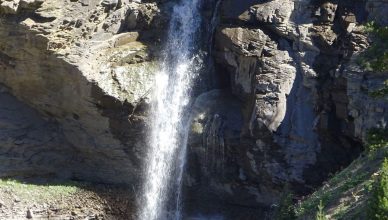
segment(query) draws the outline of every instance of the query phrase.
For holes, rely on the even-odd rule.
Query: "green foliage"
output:
[[[331,204],[336,201],[340,198],[350,190],[356,187],[366,184],[370,177],[369,173],[359,170],[367,158],[363,158],[355,161],[348,167],[340,172],[334,175],[334,177],[329,180],[327,184],[331,187],[324,187],[318,190],[311,195],[307,200],[303,201],[301,205],[295,209],[298,217],[303,215],[315,213],[316,207],[319,207],[321,203],[326,204]],[[346,209],[349,208],[347,205],[342,208]],[[341,211],[346,211],[345,209]]]
[[[73,182],[60,183],[56,184],[45,185],[41,185],[26,183],[15,180],[6,180],[8,179],[2,180],[0,178],[0,188],[14,192],[19,198],[23,200],[27,200],[33,198],[38,201],[42,201],[59,198],[63,196],[67,196],[76,193],[82,186],[81,184]]]
[[[368,204],[368,209],[367,211],[368,219],[373,220],[387,220],[388,218],[388,159],[386,158],[385,157],[380,175],[378,179],[373,187],[372,194]]]
[[[275,215],[274,219],[279,220],[291,220],[296,219],[295,208],[293,204],[293,195],[286,186],[283,194],[281,198],[279,206],[275,214]]]
[[[388,27],[386,26],[382,27],[378,25],[374,22],[371,22],[366,25],[366,31],[370,33],[373,39],[373,43],[370,48],[363,53],[360,60],[359,59],[359,64],[369,71],[373,71],[382,72],[388,71]]]
[[[375,22],[373,21],[368,23],[367,23],[365,27],[367,32],[372,33],[376,35],[376,37],[378,37],[382,39],[387,39],[388,37],[388,27],[386,26],[382,27]]]
[[[388,95],[388,81],[387,79],[384,83],[384,84],[383,88],[379,89],[380,90],[370,92],[369,95],[374,98],[382,98]]]
[[[324,212],[324,207],[322,203],[322,200],[320,200],[320,202],[318,206],[318,210],[316,214],[316,220],[327,220],[326,216]]]
[[[388,147],[384,147],[380,148],[376,148],[373,157],[365,156],[361,156],[350,164],[347,168],[336,174],[324,184],[325,185],[310,195],[298,205],[297,205],[295,210],[298,219],[315,219],[318,213],[321,213],[320,216],[330,216],[329,219],[366,219],[367,202],[368,196],[374,187],[376,181],[375,174],[381,172],[381,165],[384,157],[387,157]],[[380,129],[380,138],[383,137],[383,133]],[[377,134],[375,142],[378,146],[378,141]],[[326,213],[322,213],[324,209]]]
[[[374,128],[376,129],[371,129],[367,134],[367,138],[366,151],[369,153],[375,152],[378,149],[380,149],[388,146],[388,129],[380,129]]]

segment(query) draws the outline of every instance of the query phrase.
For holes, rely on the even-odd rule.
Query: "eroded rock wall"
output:
[[[161,16],[170,7],[159,2],[141,3],[137,1],[102,1],[7,1],[0,1],[0,83],[4,85],[12,95],[22,101],[38,111],[37,117],[44,121],[54,121],[55,130],[59,130],[61,141],[45,144],[39,147],[32,145],[27,141],[23,141],[23,136],[18,137],[21,141],[6,139],[2,144],[14,141],[21,143],[13,145],[18,153],[13,156],[11,147],[1,148],[2,156],[11,169],[2,169],[1,177],[10,177],[25,174],[21,165],[35,167],[30,169],[29,175],[56,175],[62,178],[124,184],[135,183],[139,180],[141,159],[145,149],[145,135],[147,124],[147,112],[153,77],[157,64],[154,55],[164,31],[164,24],[168,16]],[[37,151],[33,161],[25,154]],[[53,152],[57,150],[59,155],[38,153],[42,151]],[[9,102],[3,101],[0,106],[8,109]]]
[[[370,41],[362,25],[371,19],[383,23],[387,20],[380,12],[387,4],[380,1],[348,1],[278,0],[266,1],[254,0],[241,2],[224,0],[221,7],[219,24],[215,34],[215,68],[220,77],[227,78],[230,82],[228,87],[201,95],[197,100],[193,113],[192,134],[189,143],[191,151],[189,158],[195,166],[189,167],[188,178],[189,191],[194,195],[211,200],[215,198],[226,203],[241,204],[253,207],[257,204],[269,205],[275,203],[286,186],[302,195],[322,183],[329,173],[334,172],[352,161],[361,151],[368,129],[375,127],[385,128],[388,115],[386,98],[373,98],[367,93],[381,87],[386,79],[387,73],[364,72],[356,63],[360,53],[369,46]],[[228,97],[228,102],[219,102],[215,96]],[[235,112],[240,118],[232,117],[230,111]],[[216,192],[217,196],[204,196]],[[209,140],[214,144],[209,146]]]

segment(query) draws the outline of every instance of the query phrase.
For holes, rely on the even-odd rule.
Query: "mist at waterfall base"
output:
[[[197,61],[196,46],[201,20],[200,12],[201,0],[181,0],[181,2],[174,6],[171,18],[167,42],[164,51],[164,60],[160,71],[156,74],[152,108],[152,128],[151,135],[147,157],[145,163],[145,176],[142,194],[143,197],[139,205],[140,210],[139,215],[139,220],[177,220],[182,219],[181,209],[182,211],[181,196],[182,179],[185,163],[186,150],[188,117],[185,109],[190,102],[192,84],[201,67]]]

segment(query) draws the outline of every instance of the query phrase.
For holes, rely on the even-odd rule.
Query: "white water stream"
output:
[[[160,71],[156,74],[153,107],[152,130],[149,149],[146,160],[145,169],[145,175],[142,199],[139,205],[140,211],[139,216],[140,220],[177,220],[181,219],[181,185],[186,153],[187,125],[187,118],[185,114],[185,107],[190,103],[190,94],[193,81],[197,75],[199,67],[195,63],[196,53],[196,42],[199,32],[201,17],[199,9],[202,0],[182,0],[173,9],[166,46],[164,52],[164,61]]]

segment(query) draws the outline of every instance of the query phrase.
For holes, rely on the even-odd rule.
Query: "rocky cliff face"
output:
[[[34,116],[34,120],[54,121],[54,129],[49,129],[49,133],[54,132],[58,140],[53,143],[46,141],[44,145],[37,147],[28,141],[29,133],[21,133],[14,137],[2,133],[2,156],[11,169],[4,169],[0,176],[7,177],[19,174],[17,169],[27,166],[35,167],[30,174],[58,175],[62,177],[114,183],[132,183],[138,180],[141,155],[145,147],[144,135],[147,124],[145,107],[148,102],[156,62],[153,57],[163,31],[163,23],[167,18],[159,8],[158,3],[121,2],[118,6],[112,1],[65,1],[1,1],[0,49],[1,67],[0,81],[12,96],[6,94],[7,100],[20,100],[29,105],[25,109],[34,108],[39,112]],[[1,102],[1,108],[5,110],[12,107],[14,101]],[[13,125],[6,122],[1,131],[7,132]],[[29,138],[40,140],[39,136]],[[5,118],[14,116],[5,114]]]
[[[194,117],[190,144],[192,151],[190,158],[189,184],[194,195],[208,195],[215,191],[217,196],[211,195],[210,200],[216,198],[229,204],[239,204],[254,207],[254,204],[275,204],[279,194],[287,185],[297,192],[304,194],[321,183],[329,173],[334,172],[352,161],[361,151],[361,144],[368,130],[376,126],[382,128],[386,127],[387,113],[387,98],[371,98],[367,93],[382,86],[388,74],[363,71],[356,63],[361,51],[368,47],[370,42],[362,25],[372,19],[382,23],[388,19],[381,14],[388,3],[373,1],[250,1],[238,2],[225,0],[222,4],[219,23],[215,35],[215,68],[221,79],[226,77],[230,84],[221,90],[217,90],[201,95],[197,100],[193,111]]]
[[[322,182],[328,174],[348,164],[360,152],[367,130],[373,127],[386,127],[388,107],[387,98],[375,98],[368,96],[368,91],[377,90],[388,77],[386,73],[367,72],[357,65],[357,56],[371,44],[361,24],[373,19],[387,26],[388,18],[385,12],[388,2],[375,0],[355,1],[293,0],[252,0],[240,1],[224,0],[218,2],[210,1],[202,8],[210,33],[215,23],[214,37],[203,37],[213,44],[203,48],[211,48],[208,68],[204,68],[202,86],[193,106],[191,131],[189,136],[188,169],[186,177],[186,190],[193,202],[200,201],[203,206],[214,201],[225,201],[229,204],[252,207],[276,203],[285,185],[289,185],[301,195]],[[108,183],[135,184],[141,179],[141,163],[147,145],[148,109],[153,82],[153,75],[158,68],[159,52],[164,41],[166,26],[173,1],[53,0],[0,0],[0,162],[0,177],[31,176],[51,176]]]

